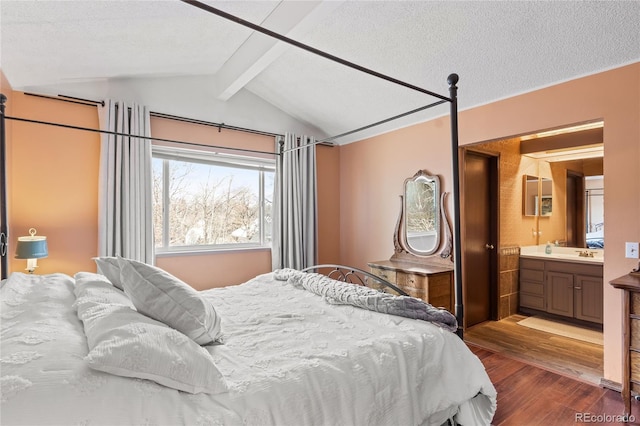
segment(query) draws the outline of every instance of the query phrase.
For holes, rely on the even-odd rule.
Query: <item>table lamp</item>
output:
[[[44,258],[48,256],[48,251],[46,237],[44,236],[36,236],[36,228],[30,228],[29,231],[30,236],[18,237],[15,259],[27,259],[27,267],[26,269],[31,275],[37,267],[37,258]]]

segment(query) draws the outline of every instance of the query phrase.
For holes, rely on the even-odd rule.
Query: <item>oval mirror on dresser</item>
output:
[[[394,253],[389,260],[368,262],[370,272],[396,285],[410,296],[422,299],[435,306],[454,312],[453,270],[452,253],[452,236],[444,207],[444,198],[446,194],[440,192],[440,178],[431,175],[425,170],[419,170],[415,175],[405,180],[401,197],[401,207],[394,235]]]
[[[439,180],[437,176],[427,176],[424,171],[419,171],[416,175],[406,180],[404,186],[404,231],[402,237],[408,249],[418,255],[431,255],[438,249],[440,240],[439,199]]]

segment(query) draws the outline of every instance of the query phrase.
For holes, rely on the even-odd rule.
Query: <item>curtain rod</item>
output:
[[[131,137],[156,141],[174,143],[193,146],[227,150],[251,153],[272,155],[276,156],[280,155],[279,153],[264,151],[222,146],[210,145],[205,145],[197,143],[170,139],[147,136],[135,135],[105,130],[96,129],[59,123],[36,120],[4,115],[5,119],[28,123],[48,125],[76,130],[120,136]]]
[[[451,102],[453,99],[414,85],[361,66],[310,46],[297,41],[265,28],[213,7],[195,0],[180,0],[183,2],[241,25],[262,33],[269,36],[317,55],[365,73],[410,89],[441,99],[441,100]]]
[[[219,123],[179,116],[163,113],[150,111],[149,114],[155,117],[175,120],[189,123],[209,126],[218,128],[218,131],[224,129],[266,136],[277,137],[284,137],[284,135],[275,133],[246,128]],[[91,106],[105,105],[105,101],[97,101],[64,95],[59,94],[55,96],[23,92],[25,95],[84,105]],[[333,138],[328,138],[316,143],[324,146],[335,147],[334,143],[330,141]],[[40,124],[49,124],[53,125],[66,126],[58,123],[41,122]],[[7,117],[5,118],[25,121],[30,122],[26,119],[21,119],[13,117]],[[173,141],[175,143],[187,143],[189,142]],[[84,128],[83,130],[89,130],[98,131],[95,129],[90,129]],[[210,146],[208,145],[194,144],[200,146]],[[141,136],[128,135],[134,137],[139,137]],[[68,128],[76,128],[73,125]],[[235,150],[237,148],[226,148]],[[148,139],[155,140],[154,138],[146,138]]]
[[[104,101],[97,101],[68,96],[59,94],[55,96],[32,93],[27,92],[23,92],[25,95],[55,100],[72,103],[89,106],[95,106],[100,105],[104,106]]]
[[[217,123],[211,122],[168,114],[158,112],[150,111],[150,116],[169,119],[197,124],[205,125],[218,128],[219,130],[224,129],[248,133],[274,137],[285,135],[280,134],[230,125],[223,123]],[[24,92],[25,95],[55,100],[89,106],[105,106],[105,100],[98,101],[86,99],[59,94],[55,96]]]
[[[223,129],[231,130],[240,131],[247,133],[255,134],[259,135],[276,137],[277,136],[284,136],[284,135],[275,133],[240,127],[224,124],[226,123],[219,123],[211,122],[203,120],[184,117],[168,114],[150,111],[150,116],[175,120],[189,123],[196,124],[204,125],[218,128],[219,133]]]

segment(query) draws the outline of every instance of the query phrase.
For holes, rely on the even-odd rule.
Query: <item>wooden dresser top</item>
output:
[[[443,265],[436,265],[425,263],[421,263],[398,260],[382,260],[380,261],[370,262],[367,264],[371,267],[376,267],[382,269],[393,270],[422,275],[427,275],[454,271],[453,263],[450,267]]]
[[[615,279],[609,282],[611,285],[616,288],[633,291],[636,292],[640,292],[640,274],[634,274],[628,274]]]

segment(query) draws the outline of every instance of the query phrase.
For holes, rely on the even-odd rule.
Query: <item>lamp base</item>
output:
[[[37,259],[33,258],[34,259],[27,259],[27,267],[24,269],[27,270],[29,274],[33,274],[35,270],[37,267]]]

